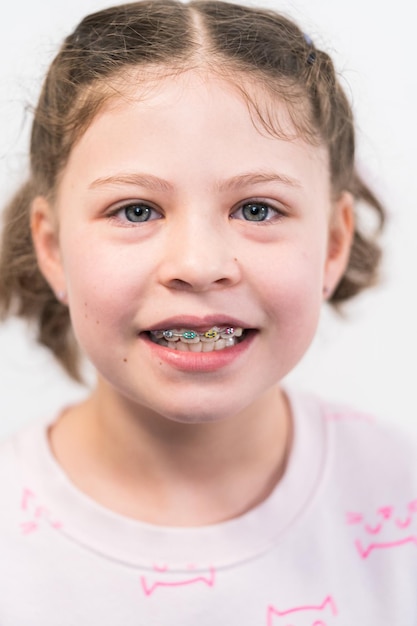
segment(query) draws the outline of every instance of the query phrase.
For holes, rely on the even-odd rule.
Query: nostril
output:
[[[173,289],[193,291],[204,291],[213,288],[213,286],[222,286],[227,287],[233,282],[228,278],[221,278],[213,280],[206,280],[202,274],[201,277],[197,276],[193,279],[189,281],[177,278],[172,279],[168,282],[168,286]]]
[[[169,285],[171,288],[185,290],[192,290],[194,289],[193,284],[182,279],[178,279],[176,278],[171,280]]]

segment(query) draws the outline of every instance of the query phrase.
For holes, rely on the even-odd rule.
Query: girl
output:
[[[354,222],[357,203],[367,203],[383,223],[384,209],[355,170],[353,117],[330,60],[294,24],[278,14],[214,1],[147,0],[108,9],[85,18],[65,41],[47,74],[32,129],[30,178],[6,210],[0,273],[2,313],[15,313],[38,323],[40,341],[51,349],[73,378],[79,378],[81,349],[97,369],[97,384],[87,400],[30,426],[2,446],[0,456],[1,517],[0,522],[0,622],[2,626],[111,624],[172,626],[235,624],[240,626],[416,624],[417,514],[414,449],[360,414],[285,390],[280,381],[302,358],[314,336],[323,300],[338,305],[375,282],[380,249]]]

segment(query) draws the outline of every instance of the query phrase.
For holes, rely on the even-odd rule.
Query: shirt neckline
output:
[[[54,457],[49,445],[47,432],[52,420],[38,422],[31,425],[15,437],[14,446],[23,474],[24,485],[60,524],[55,530],[67,539],[103,557],[133,567],[152,568],[164,568],[169,564],[170,571],[183,571],[227,567],[253,558],[266,551],[284,536],[309,507],[321,484],[328,455],[328,434],[320,403],[315,397],[287,391],[293,419],[293,444],[284,476],[269,496],[259,505],[239,517],[217,524],[190,528],[153,525],[122,516],[101,505],[79,490],[69,479]]]

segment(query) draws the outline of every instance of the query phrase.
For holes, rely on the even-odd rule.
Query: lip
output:
[[[253,328],[250,324],[234,317],[230,317],[223,315],[209,315],[201,317],[193,316],[180,316],[167,318],[158,322],[151,327],[146,329],[146,332],[150,331],[165,330],[176,328],[188,328],[200,332],[204,332],[215,326],[219,327],[224,326],[240,327],[246,329]]]
[[[230,365],[241,357],[250,347],[257,333],[255,329],[248,330],[244,340],[231,347],[220,350],[208,352],[186,352],[174,350],[160,345],[152,341],[146,332],[140,333],[139,338],[155,358],[180,371],[192,373],[216,372]],[[172,325],[167,328],[178,325],[178,318],[173,320],[164,320],[164,325],[167,321]],[[191,318],[181,318],[181,325],[187,327]],[[192,328],[198,330],[207,328],[207,322],[205,327],[192,325]],[[168,327],[166,326],[152,328],[152,330],[159,330]],[[217,324],[225,324],[216,317],[215,319]],[[239,323],[234,319],[233,323],[236,327]],[[227,324],[232,324],[232,320],[228,318]],[[209,325],[210,329],[214,324]]]

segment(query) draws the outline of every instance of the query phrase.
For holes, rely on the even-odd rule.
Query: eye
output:
[[[241,219],[252,222],[261,222],[275,220],[283,217],[283,212],[271,206],[266,202],[253,200],[255,201],[247,201],[231,214],[232,219]]]
[[[158,219],[162,216],[157,210],[145,202],[137,201],[132,201],[113,210],[109,217],[127,225],[134,224],[139,224]]]
[[[136,203],[123,207],[119,212],[123,214],[129,222],[136,223],[142,223],[158,217],[155,210],[146,204],[142,203]]]

